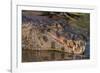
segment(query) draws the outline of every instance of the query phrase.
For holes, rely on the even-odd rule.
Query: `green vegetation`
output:
[[[88,14],[84,13],[86,14],[81,15],[77,21],[77,25],[84,28],[89,28],[90,26],[89,27],[90,23],[90,18],[89,14]]]
[[[89,27],[90,21],[89,23],[90,19],[90,14],[88,13],[78,13],[72,12],[74,13],[70,12],[61,12],[63,13],[57,12],[46,12],[42,15],[47,15],[53,17],[53,16],[57,16],[61,18],[67,19],[67,20],[71,21],[80,27],[85,28],[89,28]]]

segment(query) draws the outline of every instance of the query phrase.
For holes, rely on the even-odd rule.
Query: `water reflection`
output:
[[[68,60],[74,60],[85,59],[89,59],[89,57],[83,54],[81,55],[75,55],[67,53],[62,50],[63,51],[49,50],[44,50],[38,51],[40,50],[35,50],[23,49],[22,54],[22,62],[34,62],[47,61],[55,61]]]

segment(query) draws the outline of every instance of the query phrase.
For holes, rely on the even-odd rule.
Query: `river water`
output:
[[[89,56],[84,54],[80,55],[69,54],[69,53],[59,51],[53,50],[33,50],[25,49],[27,50],[23,49],[22,54],[22,62],[35,62],[48,61],[57,61],[70,60],[76,60],[89,59]]]

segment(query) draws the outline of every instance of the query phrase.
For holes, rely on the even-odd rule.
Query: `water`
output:
[[[22,54],[22,62],[35,62],[48,61],[57,61],[70,60],[78,60],[85,59],[89,59],[89,57],[84,55],[85,54],[81,55],[75,55],[64,52],[58,51],[54,50],[56,51],[52,50],[40,50],[42,51],[38,50],[33,50],[25,49],[27,50],[23,49]]]

